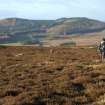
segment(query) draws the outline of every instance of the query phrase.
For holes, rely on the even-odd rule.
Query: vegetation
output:
[[[72,48],[64,47],[47,48],[39,47],[11,47],[1,46],[0,49],[0,104],[3,105],[104,105],[105,103],[105,62],[101,63],[98,56],[95,48],[85,47],[70,47]]]
[[[68,42],[67,42],[60,45],[61,46],[76,46],[76,42],[72,41]]]
[[[55,20],[31,20],[16,18],[7,18],[9,19],[0,20],[0,44],[12,43],[16,43],[21,42],[19,43],[24,43],[28,42],[33,43],[33,40],[38,39],[35,37],[39,37],[41,38],[37,40],[46,39],[44,38],[48,39],[59,38],[63,35],[80,34],[84,35],[82,34],[86,33],[99,32],[105,30],[105,23],[100,21],[90,19],[86,18],[63,18]],[[43,39],[42,37],[43,35]]]
[[[49,27],[49,26],[53,24],[54,21],[52,20],[31,20],[16,18],[11,18],[4,20],[0,20],[0,33],[2,33],[6,34],[4,33],[8,34],[23,33],[38,32],[45,32],[45,29]]]
[[[65,34],[70,34],[85,33],[98,32],[104,30],[105,28],[105,23],[104,22],[96,21],[98,20],[93,20],[86,18],[66,18],[64,19],[60,19],[55,22],[51,28],[49,28],[48,32],[50,33]]]

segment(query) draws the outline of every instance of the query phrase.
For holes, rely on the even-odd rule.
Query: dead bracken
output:
[[[66,47],[45,48],[43,47],[17,47],[13,46],[15,47],[0,47],[0,105],[100,105],[104,105],[104,97],[103,99],[105,92],[105,62],[101,63],[99,59],[99,55],[97,53],[95,48],[93,46],[90,50],[90,47],[70,47],[72,48]]]

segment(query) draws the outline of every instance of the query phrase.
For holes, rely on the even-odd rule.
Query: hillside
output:
[[[2,34],[6,34],[4,33],[9,34],[19,33],[30,32],[28,33],[33,32],[46,32],[46,28],[47,28],[51,25],[52,25],[54,21],[52,20],[32,20],[17,18],[10,18],[6,19],[0,20],[0,33]]]
[[[0,105],[105,105],[105,62],[101,63],[99,57],[99,56],[94,47],[74,47],[70,48],[62,47],[51,48],[33,47],[0,47]]]
[[[86,18],[63,18],[55,20],[32,20],[17,18],[10,18],[6,19],[0,20],[0,32],[1,34],[5,33],[9,34],[26,32],[34,32],[41,33],[39,32],[45,33],[47,31],[48,33],[63,34],[65,33],[66,34],[84,33],[88,33],[101,31],[105,29],[105,23],[100,21],[90,19]]]
[[[49,28],[47,32],[50,33],[62,35],[67,34],[65,35],[75,34],[82,33],[80,34],[84,33],[88,33],[97,32],[101,31],[105,29],[105,23],[100,21],[95,20],[86,18],[63,18],[56,20],[55,24],[52,24],[54,25],[50,28]]]
[[[90,34],[99,34],[105,30],[105,23],[100,21],[86,18],[62,18],[55,20],[32,20],[17,18],[10,18],[6,19],[0,20],[0,44],[21,43],[19,44],[42,44],[41,42],[49,43],[50,42],[55,42],[50,40],[46,41],[48,39],[54,39],[54,40],[59,39],[60,43],[65,37],[69,37],[73,35],[80,36],[78,35],[88,36]]]
[[[105,31],[101,31],[101,32],[87,33],[82,35],[78,35],[72,36],[70,37],[72,41],[76,42],[77,45],[99,45],[100,41],[105,37]]]

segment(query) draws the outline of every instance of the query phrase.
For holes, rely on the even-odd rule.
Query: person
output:
[[[104,37],[100,43],[99,48],[99,50],[101,54],[101,59],[104,60],[105,56],[105,39]]]

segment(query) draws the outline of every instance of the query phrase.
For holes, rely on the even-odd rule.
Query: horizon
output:
[[[33,19],[21,17],[9,17],[5,18],[0,18],[0,20],[13,19],[17,19],[30,20],[34,20],[32,21],[37,20],[53,20],[51,21],[64,18],[68,19],[77,18],[83,18],[90,19],[102,22],[105,22],[105,21],[104,21],[97,19],[90,18],[86,17],[63,17],[55,19]]]
[[[13,0],[4,0],[2,1],[0,0],[1,1],[0,4],[0,19],[12,18],[13,17],[26,19],[37,20],[54,20],[65,17],[67,18],[78,17],[84,17],[97,20],[104,21],[105,23],[105,15],[104,10],[105,12],[105,5],[104,7],[105,1],[93,0],[90,2],[87,0],[69,0],[71,1],[65,0],[57,0],[59,1],[53,0],[35,0],[37,1],[31,0]]]

